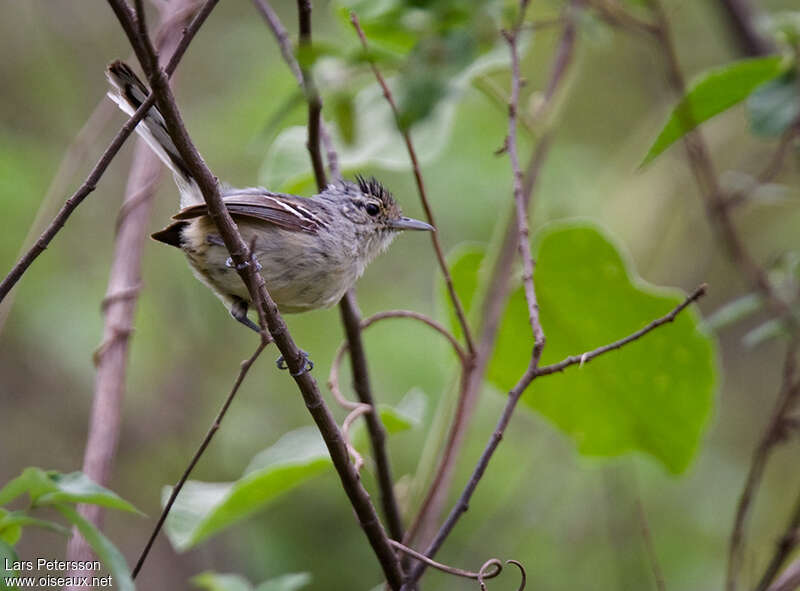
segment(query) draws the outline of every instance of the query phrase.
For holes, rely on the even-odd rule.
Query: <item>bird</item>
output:
[[[318,194],[307,198],[257,187],[241,189],[226,187],[221,190],[223,203],[236,223],[245,243],[251,245],[252,256],[272,298],[281,313],[297,313],[334,306],[364,272],[369,263],[388,247],[401,231],[436,231],[430,224],[404,216],[392,193],[378,180],[357,175],[354,181],[341,179],[328,185]],[[234,319],[257,332],[261,329],[246,316],[252,302],[247,288],[234,267],[229,253],[211,217],[198,185],[170,136],[163,116],[157,107],[153,105],[135,129],[172,173],[180,194],[180,209],[169,226],[151,235],[154,240],[183,250],[196,277],[221,299]],[[107,95],[126,113],[131,116],[147,98],[148,90],[130,66],[118,60],[108,66],[106,74],[112,88]]]

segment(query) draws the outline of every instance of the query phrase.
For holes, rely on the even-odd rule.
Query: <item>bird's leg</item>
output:
[[[233,302],[230,309],[230,313],[233,318],[257,333],[261,333],[260,327],[249,319],[247,315],[248,307],[248,303],[244,300],[238,297],[233,299]]]
[[[314,364],[307,352],[301,349],[300,354],[303,361],[303,364],[300,370],[296,372],[290,372],[290,376],[297,377],[312,370],[314,368]],[[282,370],[288,369],[288,367],[283,356],[280,356],[276,361],[277,367]]]

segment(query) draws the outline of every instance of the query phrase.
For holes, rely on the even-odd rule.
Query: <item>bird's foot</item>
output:
[[[308,353],[303,350],[300,350],[300,354],[303,361],[302,368],[296,372],[290,372],[291,377],[297,377],[306,373],[314,368],[314,363],[310,358]],[[276,365],[279,369],[284,370],[289,369],[283,356],[280,356],[276,361]]]
[[[231,257],[228,257],[225,262],[225,266],[229,268],[236,268],[237,271],[241,271],[245,269],[250,266],[250,261],[245,261],[237,266],[234,262]],[[256,271],[262,271],[262,265],[258,261],[254,259]]]

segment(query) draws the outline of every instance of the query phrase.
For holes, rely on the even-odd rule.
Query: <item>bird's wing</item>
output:
[[[252,218],[268,222],[286,230],[310,233],[315,233],[321,228],[327,225],[321,210],[321,206],[313,200],[290,195],[269,192],[265,190],[250,190],[239,192],[230,192],[225,194],[223,200],[231,216],[239,216]],[[207,207],[204,203],[185,208],[172,217],[177,220],[187,220],[202,216],[207,214]]]

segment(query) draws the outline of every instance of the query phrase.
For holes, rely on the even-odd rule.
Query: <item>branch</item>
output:
[[[622,339],[582,354],[568,357],[560,362],[550,365],[541,367],[536,370],[537,377],[560,372],[570,366],[578,364],[582,366],[599,356],[614,350],[617,350],[632,342],[641,338],[653,330],[674,320],[681,311],[706,294],[707,288],[706,284],[702,284],[697,288],[680,304],[668,314],[653,321],[641,329]]]
[[[530,364],[527,370],[510,394],[507,404],[495,430],[461,496],[425,552],[428,557],[433,557],[467,508],[470,499],[500,441],[521,395],[534,378],[545,343],[545,337],[540,323],[533,274],[533,262],[528,238],[527,207],[517,149],[517,113],[521,82],[517,41],[525,16],[529,0],[520,0],[518,17],[512,30],[504,33],[511,56],[511,95],[509,105],[509,130],[505,145],[510,157],[513,176],[514,198],[516,206],[519,253],[523,261],[523,279],[534,341]],[[419,562],[410,573],[404,584],[404,588],[410,590],[423,573],[426,565]]]
[[[94,191],[105,171],[124,143],[155,101],[155,96],[151,93],[117,133],[84,182],[67,201],[33,246],[21,257],[0,284],[0,303],[4,299],[37,257],[45,250],[55,236],[59,232],[73,212],[90,193]],[[166,75],[171,75],[174,71],[193,38],[219,0],[207,0],[200,11],[184,32],[176,50],[165,69]]]
[[[372,392],[363,341],[361,336],[362,324],[361,317],[354,291],[350,290],[345,295],[340,304],[341,318],[351,353],[350,358],[354,389],[361,403],[370,407],[371,411],[365,415],[365,419],[375,464],[382,508],[391,538],[402,541],[404,529],[401,515],[394,491],[394,482],[386,442],[386,431],[378,413]]]
[[[755,24],[754,11],[747,0],[718,0],[719,8],[724,12],[741,53],[748,56],[757,56],[766,55],[775,51],[774,44],[760,33]]]
[[[518,400],[533,380],[542,375],[546,375],[560,370],[554,369],[558,364],[537,369],[535,357],[532,357],[529,367],[511,391],[503,412],[463,492],[433,541],[424,553],[430,558],[436,553],[459,519],[467,510],[472,496],[504,434]],[[691,294],[680,304],[666,315],[650,323],[644,328],[621,340],[583,355],[593,354],[592,358],[605,352],[617,349],[626,344],[671,321],[690,304],[705,294],[705,286],[701,286]],[[412,583],[417,580],[426,567],[420,563],[410,574],[408,578]],[[568,360],[577,359],[576,364],[582,356],[569,357]]]
[[[781,388],[770,418],[753,453],[746,480],[738,501],[729,543],[726,585],[727,589],[735,589],[739,568],[743,559],[745,527],[750,508],[758,491],[771,451],[784,437],[786,430],[786,418],[800,394],[800,384],[797,380],[796,371],[796,363],[797,343],[793,341],[787,349],[784,365]],[[769,566],[757,588],[762,591],[769,585],[776,572],[769,573],[773,568],[778,569],[782,563],[782,557],[775,567]]]
[[[400,113],[392,94],[385,80],[373,59],[369,57],[370,65],[374,75],[393,113],[398,129],[403,137],[412,166],[416,183],[427,221],[430,225],[437,227],[427,195],[418,160],[411,138],[409,129],[402,126],[400,122]],[[464,312],[463,306],[455,290],[451,275],[440,244],[437,231],[430,233],[434,250],[447,287],[448,293],[454,308],[465,339],[470,356],[474,356],[475,350],[472,334]],[[361,41],[362,45],[369,56],[367,39],[355,13],[351,11],[350,19]]]
[[[455,467],[475,405],[494,346],[497,333],[506,304],[513,265],[518,248],[518,228],[513,214],[507,226],[500,252],[495,261],[490,276],[488,291],[482,309],[483,324],[480,331],[480,338],[472,365],[462,378],[459,395],[443,452],[433,480],[406,537],[406,542],[410,543],[417,535],[422,541],[432,536],[436,531],[427,532],[431,526],[435,527],[443,506],[446,501]],[[573,0],[566,9],[562,20],[564,27],[556,51],[547,85],[548,91],[537,111],[537,118],[544,118],[551,110],[551,106],[566,77],[566,73],[573,61],[576,33],[577,11],[582,4],[582,0]],[[530,209],[532,195],[551,144],[550,134],[546,131],[539,140],[529,160],[523,185],[523,199],[527,216]]]
[[[262,340],[266,340],[265,324],[281,353],[326,444],[345,491],[355,511],[361,526],[370,542],[392,589],[399,588],[402,578],[399,563],[367,493],[350,461],[348,450],[341,431],[320,393],[316,382],[310,372],[304,371],[306,361],[293,339],[268,292],[262,276],[256,272],[250,253],[222,200],[217,179],[208,168],[189,136],[163,72],[157,69],[148,71],[148,64],[155,62],[153,49],[149,39],[139,40],[132,15],[123,0],[108,0],[119,20],[151,82],[152,92],[163,115],[169,132],[179,152],[197,183],[207,204],[210,217],[218,229],[237,271],[243,280],[258,311],[262,327]]]
[[[385,429],[377,413],[368,413],[365,418],[377,471],[382,507],[390,534],[394,539],[403,539],[403,528],[399,508],[395,496],[390,462],[386,445]],[[340,302],[340,310],[342,321],[351,351],[351,362],[354,388],[361,403],[374,409],[375,405],[371,390],[365,352],[359,329],[361,318],[354,290],[350,290]],[[287,31],[267,0],[254,0],[256,7],[264,18],[275,37],[282,55],[292,73],[308,97],[308,88],[312,89],[317,101],[320,97],[314,88],[310,73],[302,70],[295,57]],[[331,175],[339,179],[338,157],[332,145],[331,139],[317,109],[309,110],[309,140],[308,147],[313,163],[320,153],[320,139],[325,143]],[[300,27],[306,46],[311,44],[310,7],[301,1],[298,5],[301,19]],[[327,182],[323,172],[318,176],[315,172],[319,191],[323,190]],[[318,133],[312,132],[311,127],[318,127]]]
[[[268,343],[262,340],[252,355],[246,360],[242,362],[239,373],[228,395],[224,401],[206,435],[178,481],[174,487],[149,538],[140,554],[131,576],[135,579],[142,567],[156,538],[160,532],[167,517],[176,499],[211,440],[219,428],[226,413],[251,367],[257,359]]]
[[[158,157],[140,140],[137,147],[127,183],[126,194],[118,215],[113,260],[106,294],[102,306],[104,321],[103,339],[94,356],[97,369],[94,395],[82,471],[95,482],[106,487],[111,478],[120,430],[129,348],[141,280],[141,259],[153,200],[160,176],[161,166]],[[169,55],[175,51],[183,26],[192,13],[186,10],[192,3],[188,0],[170,4],[161,14],[159,31],[160,49]],[[67,547],[67,559],[74,562],[90,561],[94,556],[91,547],[75,528]],[[100,529],[106,512],[99,505],[80,505],[78,511],[90,522]],[[89,572],[84,569],[70,569],[71,577],[81,577]],[[68,589],[77,589],[76,585],[70,585]]]
[[[318,92],[309,71],[301,67],[304,84],[304,88],[308,105],[308,134],[307,147],[309,152],[316,181],[319,190],[323,190],[327,184],[327,180],[320,147],[320,126],[322,103]],[[299,51],[308,54],[311,49],[311,15],[312,9],[311,0],[297,0],[299,20]]]
[[[800,541],[800,496],[798,496],[792,514],[783,534],[778,543],[776,550],[756,588],[756,591],[766,591],[771,588],[771,584],[775,577],[790,554],[797,546]]]

